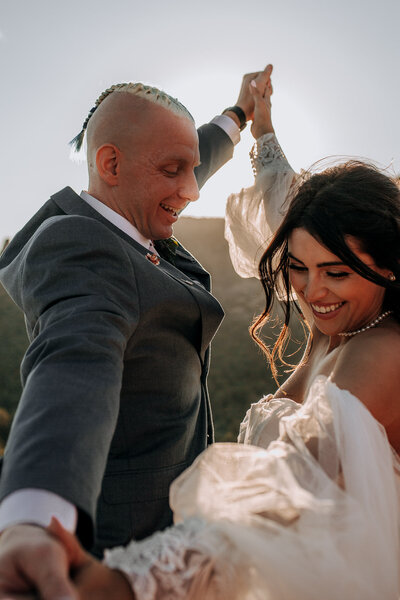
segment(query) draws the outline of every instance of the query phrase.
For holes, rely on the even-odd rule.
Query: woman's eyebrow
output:
[[[344,262],[340,261],[330,261],[328,262],[319,263],[318,262],[317,267],[338,266],[346,266]],[[304,265],[303,261],[297,258],[289,252],[288,253],[288,257]]]
[[[292,254],[289,251],[288,253],[288,257],[301,263],[304,264],[301,260],[297,258]]]

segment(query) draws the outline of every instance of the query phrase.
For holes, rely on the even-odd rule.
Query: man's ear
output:
[[[118,184],[119,174],[120,151],[114,144],[104,144],[96,151],[96,164],[98,173],[103,181],[109,185],[114,186]]]

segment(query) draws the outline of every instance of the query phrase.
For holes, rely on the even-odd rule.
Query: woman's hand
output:
[[[251,132],[254,138],[257,139],[267,133],[274,133],[271,117],[271,97],[273,90],[271,81],[272,65],[268,65],[268,67],[250,82],[249,89],[255,103],[254,112],[254,118],[251,128]]]
[[[74,584],[81,600],[135,600],[135,596],[126,577],[120,572],[109,568],[84,551],[76,537],[63,528],[57,519],[53,518],[47,530],[62,543],[66,551],[69,560]]]

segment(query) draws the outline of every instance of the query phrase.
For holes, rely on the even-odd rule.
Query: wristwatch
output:
[[[246,120],[246,116],[244,112],[239,106],[235,105],[236,106],[229,107],[223,110],[221,114],[224,114],[229,111],[235,113],[238,118],[240,123],[239,127],[240,131],[244,130],[247,124]]]

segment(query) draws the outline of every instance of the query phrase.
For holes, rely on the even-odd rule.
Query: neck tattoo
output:
[[[363,332],[376,326],[384,319],[388,316],[393,313],[393,310],[389,310],[381,314],[372,321],[363,327],[354,331],[350,332],[346,332],[340,333],[337,335],[347,337],[351,337],[359,333]]]

